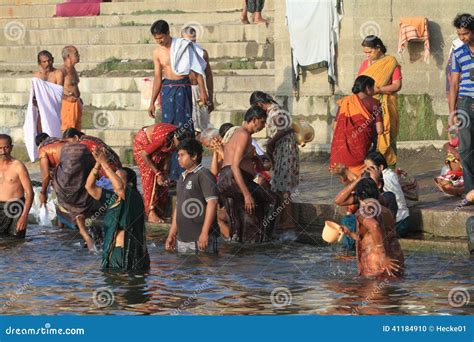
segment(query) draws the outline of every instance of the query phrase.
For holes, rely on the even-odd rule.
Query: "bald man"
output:
[[[77,48],[71,45],[63,48],[62,53],[64,64],[62,68],[65,75],[64,82],[64,94],[62,102],[61,117],[61,131],[63,132],[68,128],[74,128],[81,130],[83,104],[80,96],[80,92],[78,87],[79,79],[75,66],[80,60],[80,56]]]

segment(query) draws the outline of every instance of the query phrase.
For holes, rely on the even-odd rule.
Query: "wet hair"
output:
[[[463,28],[467,29],[471,31],[474,31],[474,16],[468,13],[464,13],[462,14],[458,14],[453,21],[453,26],[458,29]]]
[[[43,133],[39,133],[35,138],[36,147],[37,146],[38,146],[44,141],[48,138],[50,137],[47,133],[41,132]]]
[[[379,152],[370,152],[365,158],[365,160],[369,160],[371,161],[378,167],[382,165],[385,170],[388,167],[387,162],[384,156]]]
[[[0,140],[7,140],[8,145],[11,146],[13,143],[11,136],[7,134],[0,134]]]
[[[210,140],[214,138],[219,136],[219,130],[218,130],[214,128],[207,128],[201,133],[199,138],[201,142],[204,140]]]
[[[219,134],[223,139],[225,135],[230,128],[234,127],[235,126],[231,123],[225,123],[221,125],[219,129]]]
[[[152,35],[161,34],[168,34],[170,31],[169,25],[166,21],[162,20],[156,20],[152,25],[150,29]]]
[[[356,79],[352,88],[352,93],[357,94],[365,91],[367,87],[374,87],[375,83],[374,79],[369,76],[363,75],[359,75]]]
[[[185,150],[190,156],[191,157],[197,157],[196,160],[197,163],[201,163],[202,160],[203,148],[201,143],[195,139],[185,139],[178,144],[177,150]]]
[[[64,139],[72,138],[76,136],[81,137],[85,134],[84,133],[80,131],[75,128],[69,128],[64,131],[63,136]]]
[[[47,50],[43,50],[38,53],[37,58],[38,63],[39,65],[41,61],[40,60],[41,57],[45,56],[52,60],[54,59],[52,54],[48,51]]]
[[[375,49],[379,48],[381,51],[381,52],[385,54],[387,51],[387,50],[384,44],[380,38],[374,35],[370,35],[365,37],[361,44],[363,47],[367,47]]]
[[[190,26],[185,26],[181,31],[181,35],[188,35],[194,37],[196,37],[196,29],[194,27]]]
[[[126,167],[125,167],[121,170],[125,171],[126,175],[127,183],[131,183],[131,185],[132,189],[137,190],[137,175],[135,171],[130,168]]]
[[[250,99],[250,105],[253,106],[264,103],[269,104],[278,104],[273,98],[272,96],[264,92],[260,91],[255,91],[251,94]]]
[[[61,53],[63,60],[64,60],[70,56],[70,55],[73,51],[77,51],[77,49],[76,47],[72,45],[67,45],[69,46],[65,46],[62,50],[62,53]]]
[[[248,123],[252,121],[254,119],[265,119],[265,121],[267,117],[267,113],[261,107],[254,105],[249,108],[245,114],[244,119],[244,121]]]
[[[355,195],[358,199],[363,200],[371,198],[373,199],[377,199],[378,200],[380,194],[376,184],[374,180],[370,178],[363,178],[356,184],[355,191]]]

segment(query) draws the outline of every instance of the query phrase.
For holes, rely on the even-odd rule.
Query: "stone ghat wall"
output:
[[[331,126],[333,121],[335,101],[342,96],[350,93],[358,68],[365,58],[361,45],[364,35],[377,34],[388,48],[388,54],[394,55],[402,66],[403,86],[399,94],[400,128],[399,140],[430,140],[445,139],[446,135],[443,129],[447,122],[448,109],[445,94],[445,69],[452,40],[457,36],[452,21],[457,13],[473,12],[472,2],[456,0],[422,0],[418,1],[400,0],[347,0],[343,2],[343,10],[337,56],[337,70],[338,82],[333,91],[328,83],[328,76],[325,69],[308,70],[301,79],[299,97],[294,96],[291,80],[291,61],[289,35],[285,24],[286,0],[275,0],[275,90],[277,95],[293,115],[302,115],[311,122],[317,133],[314,143],[327,146],[331,140]],[[400,19],[409,16],[424,16],[428,18],[430,35],[430,50],[429,64],[424,63],[423,58],[424,47],[422,42],[409,43],[402,56],[397,55],[399,24]]]

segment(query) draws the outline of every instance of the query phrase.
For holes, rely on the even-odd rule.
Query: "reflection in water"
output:
[[[352,254],[341,257],[341,251],[336,247],[319,247],[289,242],[251,246],[236,244],[222,245],[218,255],[177,255],[163,250],[163,236],[153,235],[149,237],[151,268],[146,273],[126,274],[100,270],[100,255],[89,254],[86,249],[81,248],[79,235],[72,230],[38,227],[31,227],[24,241],[0,240],[0,314],[18,315],[57,314],[165,315],[302,314],[339,315],[358,315],[453,314],[462,315],[474,313],[472,304],[458,308],[449,307],[447,295],[450,289],[457,286],[468,288],[473,286],[473,263],[469,258],[417,253],[407,254],[407,273],[405,279],[384,281],[357,278],[356,261]],[[281,289],[286,297],[274,298],[271,291]],[[94,297],[100,290],[111,296],[100,298]],[[283,298],[286,302],[281,305],[274,304]]]

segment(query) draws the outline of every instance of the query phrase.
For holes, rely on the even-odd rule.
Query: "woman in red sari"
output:
[[[330,156],[330,169],[331,173],[341,175],[344,183],[346,176],[352,175],[359,176],[365,168],[364,164],[364,160],[372,144],[376,144],[376,137],[383,132],[380,102],[373,98],[374,86],[375,82],[371,77],[365,76],[358,76],[352,89],[353,95],[345,97],[338,101],[339,109],[336,118]]]
[[[158,223],[164,223],[164,214],[168,199],[168,171],[169,159],[172,153],[176,148],[180,141],[193,136],[189,131],[181,129],[174,125],[166,123],[158,123],[139,130],[134,139],[133,146],[134,157],[137,164],[142,181],[143,198],[149,222]]]

